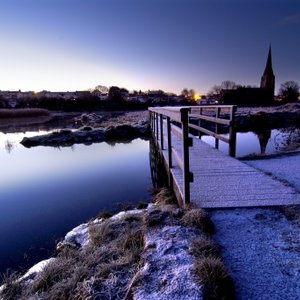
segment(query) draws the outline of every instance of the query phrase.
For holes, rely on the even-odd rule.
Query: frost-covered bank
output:
[[[122,212],[108,219],[96,219],[86,224],[82,224],[67,234],[63,242],[59,243],[57,256],[37,266],[19,280],[11,279],[2,287],[1,298],[8,299],[34,297],[38,299],[92,299],[96,298],[103,299],[205,299],[214,294],[232,299],[232,284],[224,266],[218,257],[216,247],[209,238],[208,233],[212,231],[212,225],[207,215],[203,210],[194,208],[182,209],[171,203],[174,201],[164,189],[155,196],[157,202],[145,209]],[[229,288],[230,294],[226,294],[225,286]]]
[[[237,299],[298,299],[300,294],[300,206],[286,206],[286,207],[261,209],[262,208],[224,210],[217,210],[212,213],[212,220],[217,228],[214,237],[217,243],[221,245],[222,251],[222,256],[230,270],[235,283]],[[273,158],[244,161],[252,166],[270,174],[299,190],[300,190],[300,153],[291,155],[284,155]]]
[[[131,140],[137,138],[148,138],[150,134],[148,126],[148,123],[144,122],[139,123],[118,125],[105,128],[94,128],[87,126],[80,128],[76,130],[65,129],[55,132],[48,134],[31,137],[25,137],[20,143],[27,147],[40,146],[70,146],[74,144],[89,144],[97,142],[101,142],[111,140],[123,139],[127,139]]]

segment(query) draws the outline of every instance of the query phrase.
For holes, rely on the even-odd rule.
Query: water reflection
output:
[[[27,131],[27,132],[7,133],[0,132],[0,152],[2,148],[6,150],[8,154],[12,153],[16,148],[20,148],[24,147],[20,144],[20,142],[25,136],[28,137],[46,134],[53,131]]]
[[[294,127],[292,128],[284,128],[280,129],[276,137],[275,135],[274,142],[278,149],[285,150],[293,150],[300,147],[300,128]]]
[[[242,157],[252,155],[263,155],[274,154],[284,150],[294,150],[300,147],[300,128],[291,127],[293,128],[287,128],[267,130],[261,130],[254,132],[238,132],[237,135],[236,153],[236,157]],[[215,141],[213,137],[206,136],[202,136],[202,140],[207,143],[214,147],[215,145]],[[226,154],[228,153],[228,145],[220,140],[219,149]]]
[[[260,147],[260,154],[265,156],[266,152],[267,145],[270,139],[271,135],[271,131],[270,129],[266,129],[266,130],[261,131],[257,131],[253,132],[257,135],[259,141]]]
[[[5,143],[5,151],[6,149],[7,153],[11,153],[12,149],[13,151],[14,145],[11,141],[7,140]]]
[[[149,157],[150,166],[151,174],[152,184],[154,188],[160,188],[166,186],[168,182],[168,178],[165,170],[162,157],[160,153],[155,145],[155,141],[151,138],[149,142],[150,146]]]
[[[117,143],[113,146],[106,143],[93,144],[89,146],[81,145],[65,148],[37,147],[28,149],[18,145],[9,155],[4,148],[0,149],[0,161],[2,168],[5,172],[0,172],[0,220],[1,236],[0,259],[0,273],[4,272],[6,268],[16,268],[16,266],[28,267],[41,259],[47,258],[53,251],[56,240],[61,238],[72,228],[96,216],[102,210],[116,210],[116,202],[135,203],[148,200],[151,181],[149,166],[149,148],[148,141],[138,139],[126,144]]]

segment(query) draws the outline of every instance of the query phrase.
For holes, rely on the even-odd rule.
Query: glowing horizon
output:
[[[0,90],[43,91],[65,91],[88,90],[98,85],[123,87],[129,90],[162,90],[178,94],[185,88],[194,89],[197,94],[206,94],[212,86],[226,80],[232,80],[239,84],[259,86],[262,73],[265,65],[269,43],[272,43],[274,72],[276,77],[276,91],[282,82],[290,80],[300,82],[299,55],[300,41],[294,38],[300,30],[299,18],[292,17],[300,13],[300,3],[293,0],[273,3],[271,10],[268,1],[253,0],[251,4],[228,0],[221,3],[215,1],[175,0],[171,2],[155,0],[141,3],[136,0],[118,0],[101,2],[93,0],[29,0],[25,3],[21,0],[0,2],[0,16],[2,24],[0,28],[1,39],[0,56]]]

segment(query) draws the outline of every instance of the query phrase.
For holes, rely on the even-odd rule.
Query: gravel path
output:
[[[215,223],[217,232],[214,237],[217,243],[221,246],[223,258],[232,275],[236,287],[237,299],[255,300],[299,299],[300,295],[300,229],[287,220],[283,214],[277,211],[269,209],[236,209],[225,211],[216,211],[212,213],[212,221]]]
[[[213,237],[221,247],[222,256],[232,274],[235,283],[237,295],[237,299],[247,300],[282,299],[300,299],[300,227],[289,221],[281,210],[274,208],[262,209],[258,208],[248,209],[216,210],[211,213],[212,220],[215,224],[216,228],[216,233]],[[296,189],[300,190],[300,154],[285,156],[265,160],[249,161],[247,163],[266,172],[270,172],[280,179],[285,180],[292,184]]]
[[[291,155],[281,156],[276,158],[272,158],[263,160],[257,160],[243,161],[246,163],[256,168],[272,174],[279,178],[287,181],[295,187],[300,192],[300,153],[296,153]]]

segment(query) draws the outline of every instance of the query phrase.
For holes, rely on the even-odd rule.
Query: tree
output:
[[[187,98],[188,96],[188,89],[186,88],[184,88],[181,93],[181,95],[183,98]]]
[[[181,93],[181,95],[184,99],[188,100],[192,100],[193,99],[195,95],[195,91],[192,89],[190,89],[184,88]]]
[[[298,101],[299,93],[299,85],[297,82],[293,81],[287,81],[283,83],[282,83],[279,90],[279,96],[281,96],[283,102],[296,102]]]
[[[221,88],[224,89],[236,89],[238,87],[238,83],[237,85],[234,81],[228,80],[226,80],[221,83]]]
[[[109,90],[108,87],[101,85],[97,85],[94,89],[94,90],[98,90],[99,91],[103,94],[107,94]]]
[[[207,94],[208,97],[214,98],[218,100],[220,100],[222,92],[222,90],[229,90],[236,89],[241,85],[236,84],[234,81],[228,80],[226,80],[222,82],[221,85],[215,85],[211,88]]]

